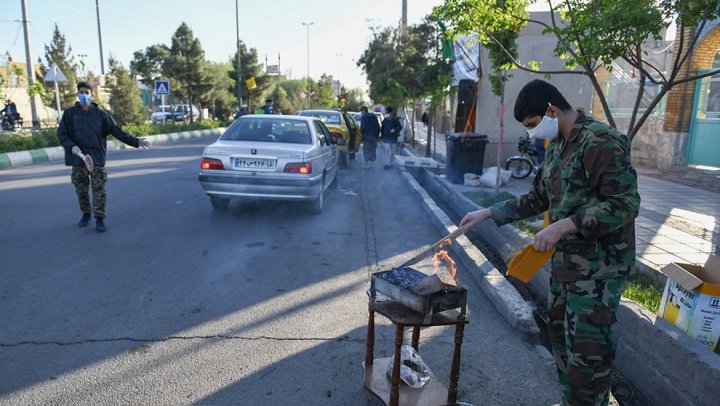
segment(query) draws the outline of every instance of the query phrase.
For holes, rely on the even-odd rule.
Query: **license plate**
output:
[[[267,159],[252,159],[236,158],[233,162],[233,167],[236,169],[244,169],[267,170],[271,170],[275,169],[275,160]]]

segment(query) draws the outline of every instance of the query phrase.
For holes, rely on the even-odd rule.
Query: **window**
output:
[[[712,68],[720,68],[720,50],[718,50],[713,61]]]

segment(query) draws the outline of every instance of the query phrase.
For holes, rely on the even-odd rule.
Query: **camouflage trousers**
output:
[[[84,165],[72,166],[71,179],[74,186],[82,213],[93,213],[95,218],[105,218],[106,197],[105,186],[107,182],[107,173],[104,167],[95,166],[92,172],[89,172]],[[92,206],[89,197],[89,187],[92,186]]]
[[[615,356],[616,344],[615,328],[616,314],[625,282],[625,277],[611,279],[559,282],[551,277],[548,310],[548,326],[552,348],[560,383],[563,387],[563,405],[608,405],[609,397],[611,367]]]

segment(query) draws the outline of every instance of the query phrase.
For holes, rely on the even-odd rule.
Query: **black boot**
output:
[[[83,213],[82,217],[78,224],[79,227],[86,227],[88,224],[91,218],[91,215],[88,213]]]

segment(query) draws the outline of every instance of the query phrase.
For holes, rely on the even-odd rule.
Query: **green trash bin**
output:
[[[472,173],[482,175],[483,171],[485,148],[488,143],[487,135],[483,135],[469,132],[458,132],[446,136],[446,177],[451,183],[460,184],[464,183],[464,173]]]

